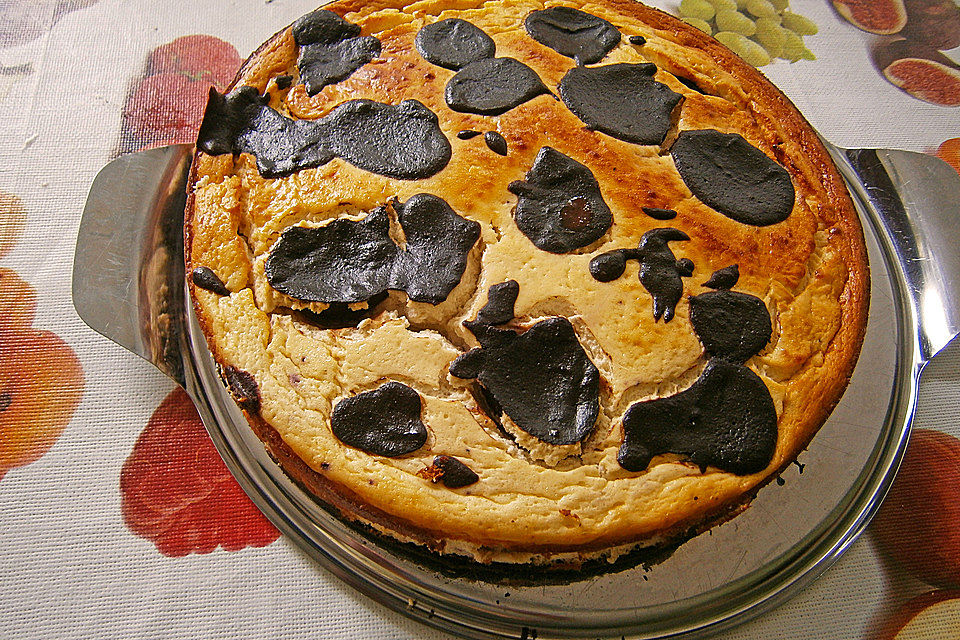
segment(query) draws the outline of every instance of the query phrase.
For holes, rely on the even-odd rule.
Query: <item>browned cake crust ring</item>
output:
[[[800,453],[836,404],[852,371],[865,329],[868,283],[863,237],[845,187],[814,132],[780,92],[716,41],[665,14],[632,2],[611,0],[576,7],[611,22],[624,37],[598,64],[653,62],[657,81],[683,96],[662,145],[637,145],[590,129],[553,96],[544,93],[494,117],[455,112],[444,103],[444,87],[456,72],[430,63],[418,54],[414,38],[423,24],[458,16],[480,27],[495,40],[497,57],[515,57],[534,70],[553,94],[575,62],[529,37],[522,22],[540,3],[338,2],[326,7],[380,40],[382,52],[347,77],[309,96],[302,83],[279,91],[274,78],[296,74],[298,47],[289,29],[277,34],[246,62],[236,84],[271,92],[270,105],[293,118],[320,119],[347,100],[365,98],[390,105],[416,98],[439,117],[440,128],[453,147],[450,163],[429,179],[397,180],[364,171],[338,158],[272,181],[262,178],[251,155],[197,155],[186,214],[187,269],[209,267],[231,293],[225,297],[191,284],[196,311],[218,363],[249,374],[259,406],[243,406],[255,430],[288,473],[342,513],[395,537],[486,561],[539,562],[613,555],[634,546],[656,544],[736,510]],[[402,203],[419,192],[439,195],[463,218],[482,222],[481,243],[471,253],[461,282],[439,306],[411,302],[394,291],[378,309],[385,311],[356,328],[320,330],[302,314],[322,311],[325,305],[298,301],[271,290],[262,265],[281,233],[290,226],[324,227],[332,217],[354,220],[397,197]],[[770,461],[761,472],[739,475],[691,463],[685,456],[657,455],[645,471],[627,472],[615,459],[623,437],[622,416],[632,403],[673,394],[693,384],[708,359],[690,324],[687,296],[702,294],[710,273],[733,264],[739,265],[739,290],[762,299],[772,318],[772,339],[746,366],[762,378],[776,404],[778,438]],[[581,444],[548,446],[515,429],[506,438],[469,391],[470,383],[447,374],[453,359],[478,342],[460,323],[476,318],[491,286],[511,278],[520,282],[514,327],[521,330],[553,315],[569,317],[591,360],[600,368],[602,409],[595,430]],[[669,149],[679,131],[696,129],[736,133],[788,170],[798,198],[786,222],[753,227],[720,215],[692,196],[675,171]],[[591,169],[613,214],[613,226],[592,245],[561,255],[535,248],[511,220],[518,198],[505,187],[524,178],[543,146],[553,147]],[[404,381],[425,397],[423,420],[430,435],[422,449],[398,458],[379,458],[321,437],[335,403],[391,380]],[[670,247],[695,265],[672,322],[654,322],[650,297],[629,265],[625,276],[603,284],[589,276],[588,262],[603,252],[636,246],[647,231],[668,226],[680,229],[691,239]],[[454,456],[480,474],[478,483],[454,490],[417,476],[438,454]],[[459,139],[461,130],[497,131],[507,143],[507,157],[492,152],[479,139]],[[496,467],[522,469],[526,494],[498,479]],[[676,219],[662,223],[640,212],[643,206],[677,211]],[[434,429],[466,425],[473,440],[437,434]],[[495,452],[486,462],[469,444]],[[626,43],[629,35],[643,35],[643,47]],[[367,342],[378,356],[362,353]]]

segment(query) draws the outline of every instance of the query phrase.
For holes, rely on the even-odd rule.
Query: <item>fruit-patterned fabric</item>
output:
[[[0,627],[3,638],[338,638],[342,639],[449,638],[443,633],[405,619],[359,595],[298,551],[253,507],[220,460],[186,394],[147,364],[85,327],[71,306],[71,265],[84,198],[98,169],[120,154],[195,139],[210,85],[223,90],[245,57],[276,31],[313,8],[317,0],[194,0],[186,4],[142,0],[4,0],[0,2],[0,363]],[[951,0],[660,0],[655,5],[714,35],[758,67],[791,98],[824,137],[839,146],[897,148],[936,154],[960,171],[960,5]],[[958,638],[960,629],[960,344],[952,344],[930,364],[924,375],[914,435],[898,480],[872,526],[825,575],[784,605],[720,636],[724,638]]]

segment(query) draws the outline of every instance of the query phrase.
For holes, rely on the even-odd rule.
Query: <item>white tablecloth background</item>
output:
[[[152,414],[174,385],[142,361],[87,328],[76,315],[70,299],[70,276],[76,233],[86,193],[97,171],[115,155],[120,135],[121,111],[132,83],[142,72],[150,50],[184,34],[210,34],[232,43],[243,56],[300,15],[314,8],[315,0],[198,0],[188,1],[104,0],[54,19],[56,0],[1,0],[0,13],[33,5],[39,36],[19,44],[7,34],[7,46],[0,47],[0,65],[8,68],[29,63],[30,72],[0,75],[0,190],[20,197],[27,211],[27,225],[15,248],[0,264],[17,271],[39,294],[34,326],[55,332],[72,347],[82,364],[86,381],[82,401],[60,438],[38,462],[9,471],[0,483],[0,636],[14,640],[29,638],[330,638],[356,640],[449,637],[386,610],[340,583],[282,538],[267,546],[170,558],[124,526],[119,488],[120,469]],[[819,59],[791,64],[781,61],[763,69],[826,138],[841,146],[897,148],[930,152],[946,139],[960,136],[960,109],[939,107],[915,100],[883,81],[869,62],[867,48],[875,39],[839,19],[826,0],[794,0],[793,8],[818,23],[821,33],[806,40]],[[780,608],[721,637],[732,639],[791,637],[834,639],[868,637],[893,607],[930,588],[887,568],[867,534],[818,582]],[[953,345],[929,366],[922,388],[917,424],[960,436],[960,345]],[[675,13],[674,3],[655,3]]]

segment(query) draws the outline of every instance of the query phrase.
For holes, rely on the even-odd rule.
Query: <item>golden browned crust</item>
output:
[[[483,560],[544,562],[569,554],[592,556],[623,545],[660,543],[682,532],[730,517],[802,452],[839,400],[854,366],[866,326],[869,280],[862,232],[845,186],[819,139],[792,104],[758,72],[713,39],[666,14],[627,0],[601,0],[576,7],[612,20],[626,35],[643,34],[648,42],[641,55],[623,45],[602,62],[651,60],[662,70],[656,78],[686,96],[678,127],[737,131],[789,170],[799,197],[789,221],[765,229],[747,228],[716,214],[708,218],[678,180],[666,177],[657,156],[589,130],[545,96],[494,119],[449,112],[438,96],[451,73],[422,61],[412,46],[412,35],[423,18],[444,11],[470,19],[506,10],[505,23],[518,24],[538,2],[344,0],[327,7],[384,40],[383,58],[311,99],[299,85],[271,103],[296,117],[317,118],[345,99],[364,97],[394,103],[411,96],[437,112],[448,139],[460,128],[499,129],[510,144],[510,158],[495,158],[497,176],[459,174],[458,155],[477,161],[485,157],[455,143],[452,165],[424,185],[402,184],[358,171],[338,161],[284,180],[295,188],[301,180],[321,194],[299,192],[303,202],[292,204],[259,177],[250,159],[198,154],[192,170],[185,231],[187,272],[201,264],[215,269],[233,294],[223,299],[190,285],[197,314],[217,362],[252,372],[265,394],[268,415],[248,416],[255,431],[289,474],[347,517],[365,522],[394,537]],[[516,525],[512,532],[481,509],[470,526],[442,511],[443,494],[402,467],[379,468],[350,458],[353,470],[337,474],[336,452],[308,440],[317,432],[302,429],[269,403],[300,402],[315,421],[352,387],[342,371],[355,336],[322,337],[298,325],[284,309],[292,303],[267,292],[255,261],[287,225],[323,221],[345,193],[359,209],[421,191],[441,194],[465,217],[483,216],[471,200],[528,166],[546,136],[523,127],[534,122],[551,129],[550,145],[587,159],[614,211],[661,205],[678,209],[677,225],[691,236],[689,251],[701,275],[684,293],[697,294],[711,268],[740,263],[742,289],[764,299],[776,322],[771,346],[747,364],[765,380],[778,406],[780,438],[772,463],[762,473],[740,477],[712,469],[704,474],[675,457],[657,458],[646,473],[632,474],[611,466],[609,454],[596,453],[590,461],[598,471],[577,476],[650,510],[653,516],[569,521],[570,508]],[[602,371],[612,413],[590,444],[600,452],[620,444],[619,416],[632,399],[661,396],[689,384],[703,358],[682,309],[670,328],[638,315],[637,328],[674,347],[681,357],[624,368],[615,361],[636,352],[636,345],[611,354],[609,340],[618,334],[585,309],[520,299],[517,312],[530,316],[574,313],[590,335],[594,348],[615,363]],[[237,81],[265,90],[272,79],[295,66],[296,49],[288,29],[275,35],[246,62]],[[521,26],[516,38],[497,32],[498,55],[515,55],[535,68],[552,88],[572,62],[526,38]],[[323,351],[331,360],[315,370],[318,392],[312,398],[275,386],[286,374],[290,340],[305,345],[313,356]],[[496,268],[484,262],[475,292],[465,297],[463,315],[431,316],[432,312],[399,306],[416,325],[449,327],[475,315],[487,286],[503,279]],[[653,221],[614,217],[623,234],[592,253],[633,243]],[[441,370],[449,366],[449,351],[463,348],[446,342],[429,347]],[[367,340],[379,330],[389,336],[397,321],[383,318],[361,332]],[[666,72],[692,80],[716,96],[702,96],[687,90]],[[484,499],[480,490],[459,492],[455,508]],[[373,492],[366,485],[372,478],[389,486],[390,499]],[[466,406],[477,430],[487,428],[477,407]],[[636,499],[637,485],[656,484],[649,499]],[[551,467],[512,450],[517,459],[538,468]],[[339,388],[323,387],[324,376],[337,381]],[[361,481],[357,469],[377,471]],[[443,338],[463,342],[464,336],[443,334]],[[675,330],[684,325],[692,341]],[[386,368],[377,379],[392,378]],[[454,393],[442,379],[443,393]]]

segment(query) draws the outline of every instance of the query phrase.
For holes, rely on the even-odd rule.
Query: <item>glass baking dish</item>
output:
[[[533,574],[523,581],[479,571],[443,569],[428,554],[383,540],[335,517],[283,473],[251,429],[221,382],[185,290],[182,238],[184,192],[193,146],[175,145],[121,157],[100,171],[89,193],[79,233],[73,275],[73,300],[79,315],[95,330],[156,365],[189,392],[219,452],[242,487],[269,519],[317,562],[369,597],[407,616],[466,638],[632,638],[701,637],[744,621],[780,603],[822,574],[863,530],[889,486],[907,443],[922,367],[960,331],[960,201],[960,177],[944,162],[923,154],[889,150],[847,150],[827,145],[858,204],[872,262],[870,320],[860,359],[844,398],[796,465],[760,492],[745,513],[687,542],[657,563],[558,578]]]

